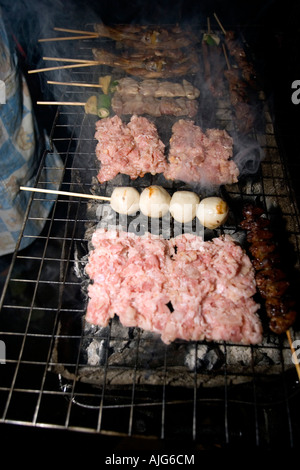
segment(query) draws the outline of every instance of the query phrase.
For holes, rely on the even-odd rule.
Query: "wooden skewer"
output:
[[[228,57],[224,43],[222,45],[224,54],[226,61],[228,69],[229,71],[231,68],[230,63]]]
[[[98,196],[90,194],[81,193],[64,191],[54,190],[50,190],[38,188],[22,186],[20,186],[20,190],[35,192],[50,194],[59,195],[73,196],[78,197],[90,199],[103,200],[110,201],[111,199],[110,197],[102,196]]]
[[[57,41],[73,40],[84,39],[93,39],[98,37],[98,35],[82,35],[80,36],[61,37],[50,38],[46,38],[38,39],[38,42],[42,42]]]
[[[211,32],[210,18],[208,16],[207,21],[207,26],[208,34],[212,33]]]
[[[85,102],[75,102],[53,101],[37,101],[36,104],[41,105],[62,105],[79,106],[83,106],[87,103]]]
[[[79,64],[78,63],[69,65],[61,66],[49,67],[40,69],[30,70],[28,72],[29,74],[34,73],[44,72],[49,71],[56,70],[73,68],[80,67],[84,67],[88,66],[99,65],[99,63],[98,61],[94,61],[94,62],[87,63],[83,63]]]
[[[226,31],[220,21],[215,12],[214,15],[214,16],[219,25],[221,29],[225,36],[227,34]]]
[[[53,30],[63,32],[75,33],[76,34],[89,35],[97,37],[99,37],[99,34],[94,31],[89,32],[89,31],[76,30],[63,28],[58,27],[54,27]]]
[[[48,60],[62,62],[70,62],[79,64],[81,63],[85,64],[88,63],[92,63],[92,65],[95,61],[96,60],[78,59],[66,58],[48,57],[43,57],[43,60]]]
[[[293,355],[294,355],[295,359],[295,366],[297,373],[299,381],[300,379],[300,366],[298,361],[297,360],[291,337],[290,330],[287,330],[286,333],[288,339],[289,345]]]
[[[59,85],[66,85],[84,87],[90,87],[103,88],[103,86],[99,84],[87,83],[68,82],[66,82],[52,81],[48,80],[47,82],[48,84]]]

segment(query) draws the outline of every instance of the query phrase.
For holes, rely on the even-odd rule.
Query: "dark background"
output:
[[[298,136],[300,132],[300,105],[294,105],[291,100],[292,92],[292,82],[300,79],[300,2],[278,1],[252,2],[225,1],[161,0],[160,2],[153,0],[90,0],[44,1],[0,0],[0,4],[11,39],[17,44],[21,67],[25,70],[38,66],[41,56],[37,39],[48,34],[53,26],[58,26],[84,29],[86,24],[101,20],[105,23],[189,23],[206,25],[207,16],[211,18],[213,28],[218,26],[212,19],[215,11],[225,27],[239,30],[245,37],[256,58],[256,65],[263,82],[265,91],[272,111],[279,147],[282,155],[286,157],[299,205],[300,197],[300,179],[299,175],[300,163]],[[18,429],[14,427],[0,426],[1,449],[6,441],[31,442],[36,452],[38,445],[47,442],[47,448],[50,442],[58,448],[66,449],[66,444],[73,446],[80,443],[86,446],[102,443],[106,448],[108,444],[107,440],[98,436],[83,436],[79,433],[65,434],[44,430]],[[43,98],[44,85],[41,79],[34,76],[28,77],[29,85],[35,98]],[[51,117],[42,110],[37,108],[36,113],[41,123],[46,127],[52,124]],[[122,440],[110,441],[114,443],[116,449],[120,452],[123,446]],[[125,448],[131,443],[126,442]]]

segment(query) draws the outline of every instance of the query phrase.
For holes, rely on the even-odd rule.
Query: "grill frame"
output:
[[[1,423],[53,429],[63,429],[110,436],[138,438],[145,437],[151,440],[188,440],[205,448],[244,445],[264,448],[275,447],[280,442],[282,447],[293,448],[300,437],[298,396],[299,386],[294,368],[286,366],[286,358],[291,353],[287,341],[282,338],[273,338],[268,347],[276,349],[281,357],[280,372],[269,376],[257,372],[255,364],[256,346],[246,346],[252,359],[252,368],[244,374],[248,378],[246,382],[238,385],[232,384],[232,374],[226,359],[232,346],[224,343],[225,367],[222,371],[223,387],[206,388],[197,384],[198,371],[194,371],[194,386],[188,389],[172,387],[165,382],[157,386],[141,385],[137,380],[139,350],[136,351],[136,363],[132,370],[132,383],[124,388],[107,386],[105,371],[103,387],[97,390],[94,386],[76,381],[76,372],[80,365],[80,344],[82,340],[80,320],[85,311],[81,282],[73,274],[77,262],[75,250],[76,244],[87,247],[88,240],[77,234],[85,231],[80,226],[92,221],[81,215],[86,212],[87,202],[75,198],[53,197],[53,208],[43,232],[29,248],[19,254],[18,247],[26,231],[26,224],[30,217],[34,201],[43,197],[33,194],[26,213],[19,241],[15,251],[1,298],[0,334],[6,345],[6,364],[0,366],[6,369],[0,389],[5,404],[1,408]],[[275,199],[281,208],[283,199],[290,201],[290,211],[282,214],[284,220],[288,222],[287,236],[293,240],[297,256],[295,267],[299,269],[299,216],[295,197],[284,156],[278,150],[271,117],[264,100],[267,132],[261,136],[255,135],[266,155],[257,176],[251,178],[251,193],[243,180],[225,191],[231,201],[261,198],[265,206],[269,207],[269,199]],[[75,190],[88,193],[95,189],[88,175],[83,182],[74,181],[74,170],[82,172],[82,167],[74,168],[74,160],[80,153],[83,158],[93,159],[94,138],[84,138],[86,125],[91,136],[93,122],[84,113],[61,107],[56,112],[51,133],[52,150],[57,149],[64,163],[63,169],[58,171],[58,179],[62,190]],[[58,338],[74,348],[78,354],[74,361],[63,364],[75,371],[73,377],[67,378],[62,374],[51,372],[51,366],[61,366],[61,362],[53,363],[53,349]],[[22,286],[31,292],[28,305],[18,305],[18,301],[9,291],[17,283],[22,298]],[[69,326],[70,317],[75,316],[75,332],[70,335],[58,330],[59,320],[63,315]],[[47,287],[54,289],[53,306],[36,306],[36,300],[42,297]],[[75,308],[72,299],[65,297],[67,289],[73,287],[83,303],[83,308]],[[58,265],[58,279],[44,278],[48,264]],[[26,278],[19,278],[13,273],[28,262],[30,275]],[[18,316],[21,324],[5,329],[11,313]],[[46,183],[40,179],[46,156],[52,151],[45,151],[36,180],[38,186]],[[82,41],[82,58],[90,55],[90,41]],[[168,351],[166,346],[163,361],[163,374],[167,375]],[[70,91],[63,96],[87,96],[87,91]],[[75,82],[85,73],[71,72]],[[193,344],[196,358],[198,348],[203,342]],[[104,371],[109,368],[108,347]],[[242,412],[247,426],[239,421]],[[206,375],[221,374],[214,371],[206,371]],[[37,344],[40,349],[39,356],[35,357]],[[95,166],[88,169],[95,175]],[[146,178],[143,183],[146,187],[150,183]],[[250,432],[247,420],[252,423]],[[108,190],[104,184],[103,195]],[[277,426],[272,430],[273,420]],[[275,192],[269,192],[273,185]]]

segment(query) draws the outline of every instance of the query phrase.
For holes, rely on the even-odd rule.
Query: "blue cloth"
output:
[[[31,99],[25,77],[18,68],[16,56],[10,45],[0,11],[0,138],[0,256],[14,251],[24,219],[25,213],[31,193],[19,190],[20,186],[34,186],[37,172],[41,157],[47,148],[47,139],[38,129],[33,111]],[[44,227],[46,218],[50,211],[53,203],[53,196],[46,195],[41,197],[39,201],[34,201],[31,212],[35,217],[27,222],[25,232],[31,236],[22,238],[20,249],[24,248],[31,243]],[[48,189],[58,189],[62,164],[59,156],[55,153],[48,152],[46,158],[44,168],[41,175],[42,180],[48,183],[44,186]]]

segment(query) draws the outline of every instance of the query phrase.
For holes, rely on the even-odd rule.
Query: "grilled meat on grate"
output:
[[[136,58],[128,57],[128,54],[116,53],[111,53],[104,49],[93,48],[92,51],[96,61],[100,64],[118,68],[131,75],[147,78],[165,78],[176,77],[189,74],[190,73],[196,73],[200,71],[198,54],[192,50],[181,58],[177,58],[169,57],[169,55],[158,55],[154,53],[150,57],[149,54]]]
[[[256,283],[261,296],[265,302],[266,313],[270,319],[269,324],[270,329],[275,333],[280,334],[288,330],[291,325],[295,322],[296,316],[296,311],[294,307],[294,302],[290,295],[289,289],[290,285],[287,279],[286,275],[281,266],[281,259],[274,236],[269,227],[270,222],[267,218],[263,217],[264,213],[263,209],[251,204],[244,206],[243,213],[244,219],[241,223],[241,227],[247,230],[247,240],[250,245],[249,250],[253,257],[253,264],[256,271]]]
[[[95,24],[95,30],[99,35],[101,37],[106,37],[122,43],[127,47],[140,50],[150,49],[155,50],[177,50],[181,48],[190,46],[198,41],[198,36],[189,29],[184,31],[180,26],[176,26],[165,28],[158,26],[140,26],[128,25],[124,26],[120,25],[112,27],[102,24]]]

